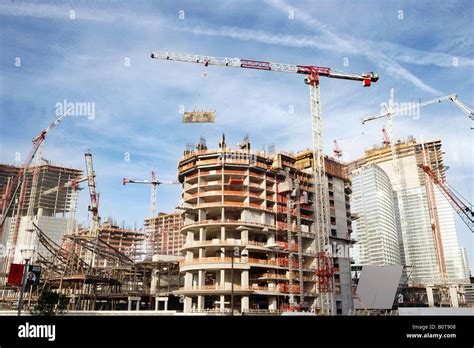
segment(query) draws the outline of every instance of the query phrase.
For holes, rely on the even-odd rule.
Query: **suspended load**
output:
[[[216,112],[214,111],[194,111],[190,112],[184,112],[183,119],[183,123],[214,123],[215,121]]]

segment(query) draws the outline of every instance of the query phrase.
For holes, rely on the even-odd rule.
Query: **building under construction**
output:
[[[122,229],[115,225],[111,221],[101,222],[98,210],[98,195],[96,187],[91,153],[85,153],[87,175],[82,178],[82,170],[60,167],[47,164],[29,166],[22,168],[6,165],[0,165],[0,187],[2,194],[1,206],[3,227],[1,239],[8,246],[7,253],[2,259],[2,289],[0,301],[0,308],[14,308],[18,302],[21,284],[6,282],[10,263],[24,263],[22,249],[33,250],[29,264],[42,267],[39,285],[28,285],[28,307],[32,307],[43,289],[52,290],[64,295],[69,299],[68,310],[121,310],[158,309],[160,302],[164,302],[164,309],[178,309],[180,305],[177,297],[170,294],[179,288],[179,277],[177,257],[155,258],[142,262],[145,251],[145,233]],[[80,182],[87,180],[91,202],[88,209],[91,213],[91,228],[80,228],[76,226],[75,215]]]
[[[185,241],[185,236],[181,233],[181,229],[183,222],[181,214],[182,213],[176,212],[168,214],[160,213],[155,218],[146,218],[144,221],[145,230],[149,233],[147,248],[152,250],[148,254],[155,255],[168,255],[181,256],[181,249]]]
[[[3,272],[7,272],[10,262],[21,263],[22,259],[19,246],[31,243],[35,244],[35,240],[30,240],[31,231],[33,222],[42,229],[47,236],[57,243],[60,243],[63,236],[66,232],[72,232],[75,228],[74,214],[77,201],[77,187],[61,187],[67,183],[80,178],[82,174],[82,170],[57,166],[49,164],[38,164],[26,168],[0,164],[0,190],[2,197],[0,203],[2,226],[0,230],[2,244],[7,246],[8,255],[2,259]],[[16,199],[12,201],[12,205],[8,206],[7,198],[12,190],[15,178],[24,173],[24,178],[16,195]],[[38,258],[48,257],[48,251],[41,245],[36,249]]]
[[[395,211],[395,218],[400,254],[401,263],[411,269],[408,281],[411,286],[431,286],[447,284],[452,284],[451,297],[456,298],[456,286],[466,281],[454,220],[454,211],[449,201],[444,194],[440,185],[446,185],[445,171],[440,140],[425,142],[418,142],[411,136],[405,141],[399,141],[394,144],[394,155],[389,142],[366,150],[364,157],[347,164],[347,175],[359,175],[361,169],[374,168],[379,168],[388,176],[393,194],[393,200],[391,209]],[[364,185],[354,187],[354,197],[367,196],[368,191],[377,183],[365,181]],[[432,175],[427,175],[425,168],[430,168]],[[373,201],[364,203],[372,206],[377,202]],[[358,224],[356,224],[356,235],[365,231],[357,231]],[[360,223],[360,228],[368,227]],[[384,215],[379,213],[380,218]]]
[[[122,229],[115,225],[110,221],[106,221],[101,225],[97,231],[93,231],[90,229],[80,229],[76,234],[80,236],[90,236],[97,232],[99,239],[117,251],[130,258],[134,263],[142,260],[145,253],[145,233],[127,229]],[[107,267],[107,260],[99,258],[95,260],[98,267]]]
[[[143,241],[143,235],[129,230],[121,230],[110,224],[106,224],[99,228],[99,234],[89,230],[82,230],[77,233],[65,235],[62,243],[59,245],[50,240],[39,228],[34,228],[40,243],[46,247],[53,256],[41,263],[44,269],[42,282],[39,288],[35,289],[33,296],[37,295],[44,288],[55,291],[64,295],[69,299],[68,310],[92,311],[97,310],[158,310],[160,301],[165,302],[164,309],[179,309],[179,300],[171,293],[179,288],[179,276],[177,259],[169,259],[155,258],[151,261],[136,262],[127,250],[133,250],[133,241]],[[171,308],[167,305],[172,302]]]
[[[347,314],[352,306],[350,259],[341,250],[347,249],[350,243],[351,221],[349,199],[350,183],[341,164],[327,157],[325,161],[329,192],[328,203],[330,211],[329,222],[332,244],[340,253],[331,256],[330,268],[323,270],[317,265],[328,253],[318,254],[316,248],[316,227],[314,221],[314,191],[312,173],[312,151],[295,154],[278,153],[274,155],[251,151],[248,139],[237,149],[228,148],[223,137],[218,150],[210,150],[201,142],[194,151],[188,148],[178,165],[179,180],[183,183],[183,212],[184,224],[181,230],[186,236],[186,241],[182,249],[186,258],[180,262],[180,271],[184,277],[184,287],[177,292],[184,296],[184,311],[188,313],[195,311],[212,311],[225,312],[233,309],[239,312],[265,311],[312,310],[320,313],[322,308],[317,308],[316,300],[323,292],[333,297],[333,314]]]

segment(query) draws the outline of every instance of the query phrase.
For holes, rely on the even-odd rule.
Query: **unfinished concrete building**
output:
[[[1,218],[5,217],[5,221],[0,231],[2,244],[7,245],[8,255],[1,259],[3,270],[7,270],[11,262],[19,263],[23,262],[19,246],[32,243],[36,248],[36,257],[43,259],[50,256],[47,250],[36,242],[32,233],[32,222],[44,231],[47,236],[57,243],[61,243],[62,236],[68,231],[72,232],[75,228],[74,214],[77,201],[77,189],[71,186],[53,190],[69,182],[79,179],[82,175],[82,170],[57,166],[48,163],[29,166],[26,170],[26,176],[20,187],[12,206],[8,210],[7,192],[13,190],[14,178],[26,169],[5,164],[0,164],[0,190],[2,197],[0,204]]]
[[[178,165],[179,180],[183,183],[184,224],[181,231],[187,238],[182,249],[186,258],[180,264],[180,271],[184,277],[184,286],[176,293],[184,295],[184,312],[213,310],[223,312],[229,311],[233,307],[237,312],[301,310],[316,310],[317,284],[317,255],[315,247],[316,233],[314,223],[313,197],[314,193],[311,165],[312,153],[308,151],[295,155],[280,153],[270,156],[262,152],[251,151],[248,141],[238,149],[228,148],[223,138],[218,150],[208,150],[206,146],[198,146],[196,150],[187,150]],[[326,157],[326,171],[329,183],[329,196],[331,239],[333,243],[348,246],[350,242],[351,222],[349,201],[350,185],[344,174],[342,165]],[[352,306],[350,263],[348,255],[339,254],[333,258],[334,280],[330,290],[334,297],[333,313],[346,314]]]
[[[149,243],[148,248],[152,249],[151,255],[168,255],[181,256],[181,249],[185,241],[185,236],[181,233],[181,229],[183,222],[181,214],[182,213],[176,212],[168,214],[160,213],[155,217],[153,219],[147,218],[144,221],[145,230],[152,235],[148,239]]]
[[[123,254],[131,260],[135,262],[141,261],[144,254],[144,249],[145,233],[132,230],[119,228],[110,221],[105,221],[100,227],[98,231],[98,236],[100,240],[108,245],[113,249]],[[107,259],[98,257],[95,261],[96,262],[95,267],[107,267]],[[82,229],[77,232],[78,236],[89,236],[93,235],[90,229]]]

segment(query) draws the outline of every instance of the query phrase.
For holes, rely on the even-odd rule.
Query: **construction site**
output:
[[[133,309],[153,309],[158,306],[158,298],[166,296],[179,287],[178,269],[176,260],[172,258],[158,257],[146,260],[146,233],[120,228],[109,221],[101,222],[98,212],[98,197],[95,184],[95,173],[93,169],[92,155],[89,151],[85,155],[87,174],[83,176],[83,170],[61,167],[45,164],[20,167],[2,165],[0,186],[4,193],[4,198],[16,191],[20,198],[15,200],[9,206],[7,199],[2,200],[2,207],[4,223],[1,237],[6,247],[6,252],[1,259],[1,276],[2,292],[0,303],[3,309],[15,309],[18,305],[20,287],[16,284],[9,284],[8,279],[11,265],[21,263],[26,254],[30,250],[29,263],[41,266],[41,283],[29,286],[28,307],[34,306],[36,300],[43,289],[49,289],[65,295],[69,303],[67,309],[83,311],[92,310],[122,310]],[[81,189],[79,184],[84,181],[88,182],[91,203],[89,207],[91,219],[91,227],[83,228],[77,225],[75,219],[78,194]],[[173,304],[176,308],[180,305],[175,300]]]
[[[392,134],[392,111],[365,120],[387,117],[389,121],[382,146],[367,150],[363,158],[345,164],[341,159],[342,151],[335,140],[334,158],[324,154],[320,91],[320,78],[360,82],[366,88],[379,79],[376,73],[353,74],[336,71],[329,68],[164,52],[152,52],[153,59],[267,71],[301,74],[310,91],[312,148],[292,153],[281,151],[254,151],[248,135],[235,147],[228,146],[224,133],[215,149],[209,149],[203,136],[196,145],[188,146],[177,163],[177,181],[158,181],[153,170],[150,180],[123,179],[123,184],[145,184],[151,187],[150,210],[141,230],[121,228],[111,219],[102,221],[92,151],[84,153],[85,170],[54,166],[42,158],[42,147],[47,133],[67,116],[68,110],[34,138],[32,150],[20,166],[0,165],[2,243],[7,247],[0,263],[2,292],[0,304],[4,310],[31,310],[43,291],[48,290],[66,296],[68,312],[137,311],[159,313],[238,315],[277,315],[290,312],[317,315],[352,315],[362,312],[377,315],[391,313],[403,304],[394,297],[400,294],[429,306],[446,302],[453,307],[465,306],[463,284],[469,284],[466,263],[461,259],[454,224],[453,210],[472,231],[473,218],[471,206],[447,186],[440,141],[418,142],[413,138],[396,142]],[[366,184],[357,185],[357,192],[353,192],[351,179],[375,166],[378,173],[368,173],[365,179],[383,183],[387,196],[382,205],[393,205],[384,214],[392,218],[392,226],[383,234],[378,230],[380,243],[392,249],[368,262],[381,267],[392,266],[390,280],[392,294],[381,307],[371,306],[361,288],[384,282],[376,269],[370,282],[359,275],[366,265],[355,264],[349,250],[359,242],[358,255],[366,256],[380,248],[369,246],[370,222],[365,225],[367,212],[352,213],[351,200],[365,194]],[[157,187],[164,184],[181,185],[181,199],[173,213],[156,213]],[[78,196],[83,182],[87,184],[89,195],[89,226],[78,225],[75,218]],[[184,123],[215,123],[215,112],[185,112]],[[40,280],[26,287],[26,276],[31,266],[42,269]],[[436,101],[450,100],[472,118],[472,112],[454,96],[447,96]],[[440,295],[445,289],[450,301]],[[354,221],[358,229],[354,239]],[[427,296],[418,293],[424,287]],[[15,272],[22,274],[13,280]]]

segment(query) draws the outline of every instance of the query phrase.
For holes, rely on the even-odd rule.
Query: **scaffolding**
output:
[[[124,252],[131,249],[123,244],[119,248],[116,240],[106,239],[110,234],[102,232],[103,228],[99,228],[98,235],[93,237],[88,231],[83,230],[76,233],[65,235],[61,244],[56,243],[43,232],[37,225],[33,223],[38,242],[48,250],[51,256],[38,255],[37,264],[42,266],[41,282],[39,286],[30,288],[30,304],[34,305],[42,290],[47,289],[66,296],[69,302],[67,309],[84,311],[93,310],[130,310],[131,300],[138,301],[137,309],[157,309],[158,298],[168,297],[179,288],[179,276],[178,263],[173,261],[156,261],[134,262],[134,255]],[[4,289],[9,293],[2,300],[4,307],[6,303],[14,304],[17,300],[19,287],[9,286]],[[84,256],[88,254],[93,254],[88,263]],[[122,235],[132,233],[128,229]],[[152,281],[158,273],[158,280]],[[111,229],[106,227],[106,232]]]

